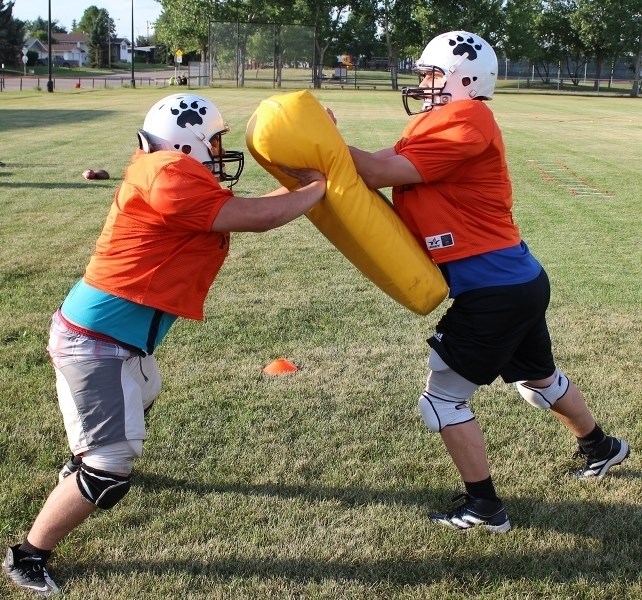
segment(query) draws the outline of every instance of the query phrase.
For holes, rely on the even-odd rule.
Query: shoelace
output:
[[[32,581],[38,581],[42,578],[40,576],[44,569],[44,562],[42,557],[35,555],[27,555],[19,560],[15,566],[19,569],[25,577]]]
[[[601,457],[597,456],[591,456],[579,446],[573,455],[573,459],[582,459],[586,461],[587,465],[593,462],[601,461],[606,459],[609,455],[610,450],[605,454]]]
[[[469,499],[469,495],[466,493],[461,493],[456,495],[451,498],[451,502],[454,503],[461,501],[465,502]]]
[[[454,517],[459,517],[463,513],[469,510],[475,514],[480,514],[478,515],[484,518],[491,518],[502,509],[501,501],[495,513],[486,514],[482,513],[475,513],[467,505],[468,501],[473,499],[468,493],[464,492],[453,496],[451,500],[455,505],[451,511],[446,514],[446,517],[450,519]]]
[[[452,497],[451,502],[456,506],[453,506],[452,510],[448,511],[445,516],[450,519],[459,515],[466,510],[466,506],[468,501],[470,497],[467,493],[461,493]]]

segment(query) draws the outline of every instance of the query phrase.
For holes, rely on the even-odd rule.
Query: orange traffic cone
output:
[[[284,358],[280,358],[275,360],[264,367],[263,373],[269,375],[281,375],[289,373],[298,371],[298,369],[293,363],[288,360]]]

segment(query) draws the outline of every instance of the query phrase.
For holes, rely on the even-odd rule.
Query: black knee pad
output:
[[[115,474],[93,468],[88,466],[83,463],[76,473],[76,482],[83,497],[99,508],[104,509],[109,509],[116,505],[128,492],[131,486],[131,475],[125,476]]]

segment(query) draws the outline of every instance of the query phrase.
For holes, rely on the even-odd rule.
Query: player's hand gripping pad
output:
[[[288,189],[294,189],[299,182],[284,174],[275,164],[296,168],[314,168],[325,174],[327,181],[327,190],[325,198],[305,214],[332,244],[369,279],[396,301],[419,314],[426,315],[439,305],[447,295],[447,286],[442,274],[390,206],[377,192],[369,189],[357,173],[345,142],[324,108],[309,91],[301,91],[271,97],[260,104],[249,121],[246,132],[246,142],[249,150],[258,163]]]

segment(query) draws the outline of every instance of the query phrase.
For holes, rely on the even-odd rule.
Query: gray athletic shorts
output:
[[[144,412],[161,392],[161,378],[154,355],[141,356],[119,345],[81,334],[68,328],[57,313],[53,316],[47,349],[52,360],[56,376],[56,389],[70,448],[75,455],[117,442],[146,439]]]

